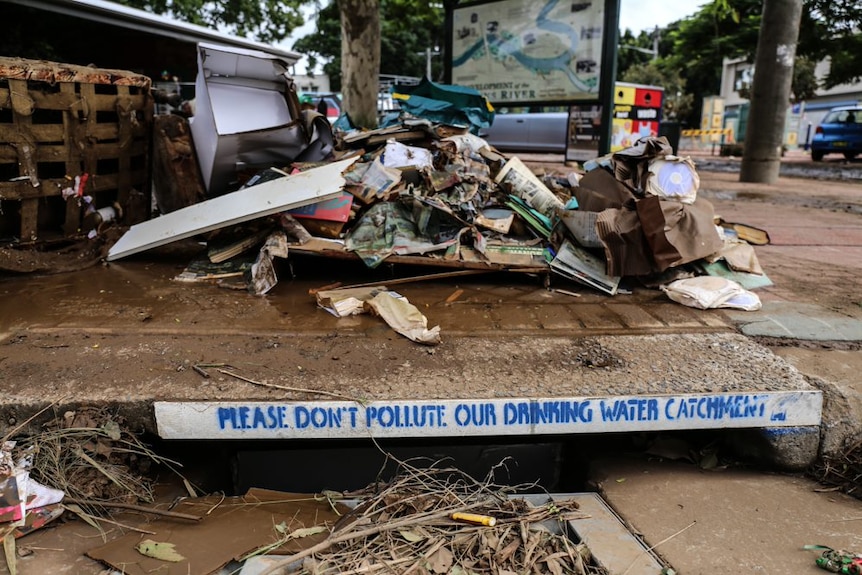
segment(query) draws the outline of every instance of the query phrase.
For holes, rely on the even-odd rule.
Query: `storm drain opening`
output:
[[[310,493],[328,491],[349,492],[365,488],[372,483],[389,481],[397,471],[399,461],[418,466],[443,465],[456,468],[478,481],[486,481],[513,488],[522,493],[559,493],[594,492],[598,490],[597,479],[592,475],[594,462],[601,459],[636,458],[685,462],[705,470],[731,466],[769,468],[769,464],[754,453],[757,430],[696,430],[692,431],[571,435],[567,436],[403,439],[365,440],[309,440],[295,441],[273,440],[249,441],[167,440],[151,437],[156,450],[167,459],[182,464],[182,475],[205,492],[220,492],[237,496],[251,488]]]

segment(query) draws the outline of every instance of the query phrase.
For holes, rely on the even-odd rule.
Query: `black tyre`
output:
[[[811,154],[812,160],[817,162],[822,160],[824,156],[824,152],[820,150],[812,150]]]
[[[844,156],[847,161],[852,160],[857,157],[858,153],[854,152],[844,152]]]

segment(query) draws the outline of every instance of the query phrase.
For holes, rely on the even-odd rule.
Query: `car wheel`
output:
[[[857,157],[858,154],[855,152],[844,152],[844,156],[847,161],[852,160]]]
[[[812,150],[811,155],[813,161],[817,162],[822,160],[824,156],[824,152],[819,150]]]

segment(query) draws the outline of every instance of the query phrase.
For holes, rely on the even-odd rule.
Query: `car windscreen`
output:
[[[850,123],[848,122],[858,123],[862,122],[862,109],[856,109],[854,110],[835,110],[828,113],[822,123],[826,124],[839,123]]]

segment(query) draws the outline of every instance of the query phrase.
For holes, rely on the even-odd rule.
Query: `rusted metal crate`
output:
[[[20,243],[74,236],[88,231],[94,219],[86,216],[102,208],[115,207],[126,225],[148,219],[150,211],[150,166],[149,157],[152,135],[153,109],[150,78],[131,72],[70,65],[52,62],[0,57],[0,239],[16,239]]]

